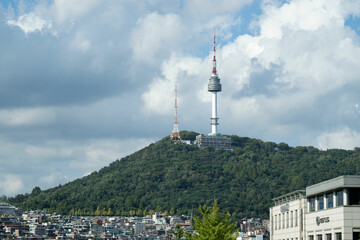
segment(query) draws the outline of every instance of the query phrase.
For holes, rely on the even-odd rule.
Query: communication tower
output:
[[[212,109],[211,122],[211,126],[212,130],[210,135],[215,135],[213,136],[219,135],[217,132],[217,126],[219,125],[218,121],[217,112],[217,92],[221,92],[221,88],[220,79],[217,73],[216,64],[216,46],[215,48],[216,40],[216,36],[214,31],[214,37],[213,44],[214,42],[213,51],[213,65],[212,74],[210,78],[209,79],[208,86],[208,90],[212,95]]]
[[[178,127],[178,123],[177,110],[177,83],[175,83],[175,99],[174,120],[174,124],[171,136],[171,140],[176,141],[182,141],[182,139],[181,139]]]
[[[217,132],[217,126],[219,125],[217,113],[217,93],[221,91],[222,87],[220,83],[220,79],[217,72],[216,63],[216,36],[214,30],[214,35],[213,44],[214,42],[213,51],[213,64],[212,73],[208,83],[208,92],[210,92],[212,97],[212,103],[211,126],[211,133],[207,134],[208,135],[201,134],[196,137],[196,143],[200,148],[213,147],[216,149],[232,150],[231,145],[231,139],[228,137],[222,136],[222,134]]]

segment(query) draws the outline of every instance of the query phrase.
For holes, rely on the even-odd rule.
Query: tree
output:
[[[211,208],[205,205],[199,208],[199,212],[203,216],[194,218],[194,227],[195,233],[187,238],[190,240],[236,240],[236,225],[231,222],[230,213],[224,214],[219,213],[219,208],[216,200]]]
[[[2,195],[0,198],[0,202],[7,202],[7,198],[6,195]]]
[[[97,216],[100,216],[101,212],[99,206],[98,206],[95,212],[96,217]]]
[[[175,209],[176,208],[172,207],[169,213],[171,215],[169,216],[174,216],[175,214]]]
[[[40,194],[41,192],[41,190],[39,186],[35,186],[37,187],[34,187],[31,193],[31,195],[35,195],[33,196]]]
[[[109,209],[108,207],[107,216],[112,216],[113,214],[113,212],[110,207]]]
[[[172,230],[170,231],[176,236],[176,240],[181,240],[181,238],[185,236],[184,230],[182,226],[180,225],[176,225],[176,231]]]
[[[75,212],[74,208],[72,208],[69,214],[71,216],[72,216],[76,213]]]

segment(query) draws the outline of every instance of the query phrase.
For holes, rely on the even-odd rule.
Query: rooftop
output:
[[[319,183],[314,185],[308,186],[306,189],[306,197],[316,195],[320,193],[323,193],[339,189],[346,188],[352,188],[357,187],[355,188],[360,188],[360,175],[352,175],[354,176],[344,175],[346,176],[341,176],[325,181]]]
[[[305,196],[305,190],[296,190],[298,191],[291,192],[286,194],[272,199],[275,203],[275,206],[291,201],[299,199]]]

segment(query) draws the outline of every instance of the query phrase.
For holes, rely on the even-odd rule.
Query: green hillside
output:
[[[284,143],[264,142],[260,140],[243,137],[231,136],[233,143],[233,151],[216,150],[209,148],[201,150],[192,145],[171,143],[167,137],[103,168],[87,176],[57,187],[42,191],[38,187],[34,188],[31,194],[19,195],[9,199],[11,203],[24,209],[46,209],[51,212],[87,214],[99,214],[99,212],[114,214],[136,214],[140,215],[150,210],[159,211],[166,211],[179,214],[189,214],[192,208],[195,209],[204,204],[211,205],[215,197],[222,211],[228,211],[238,217],[267,217],[272,198],[288,192],[304,188],[308,185],[342,175],[360,174],[360,148],[352,151],[338,149],[322,151],[312,147],[290,147]],[[194,139],[196,132],[181,132],[183,138]]]

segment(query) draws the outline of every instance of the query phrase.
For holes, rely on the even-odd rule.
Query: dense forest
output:
[[[201,205],[211,205],[217,199],[221,210],[230,212],[235,217],[259,217],[266,218],[274,197],[338,176],[360,174],[360,149],[348,150],[335,149],[322,151],[313,147],[291,147],[285,143],[264,142],[260,140],[245,137],[229,136],[232,140],[233,151],[216,150],[212,148],[200,149],[196,146],[182,143],[175,144],[167,137],[111,164],[92,174],[57,187],[42,191],[39,187],[35,187],[30,194],[20,194],[7,200],[12,204],[25,210],[36,209],[44,209],[50,212],[58,212],[66,214],[93,215],[141,215],[157,211],[167,212],[171,214],[189,214],[192,209],[196,209]],[[194,140],[197,133],[184,131],[180,133],[184,139]]]

